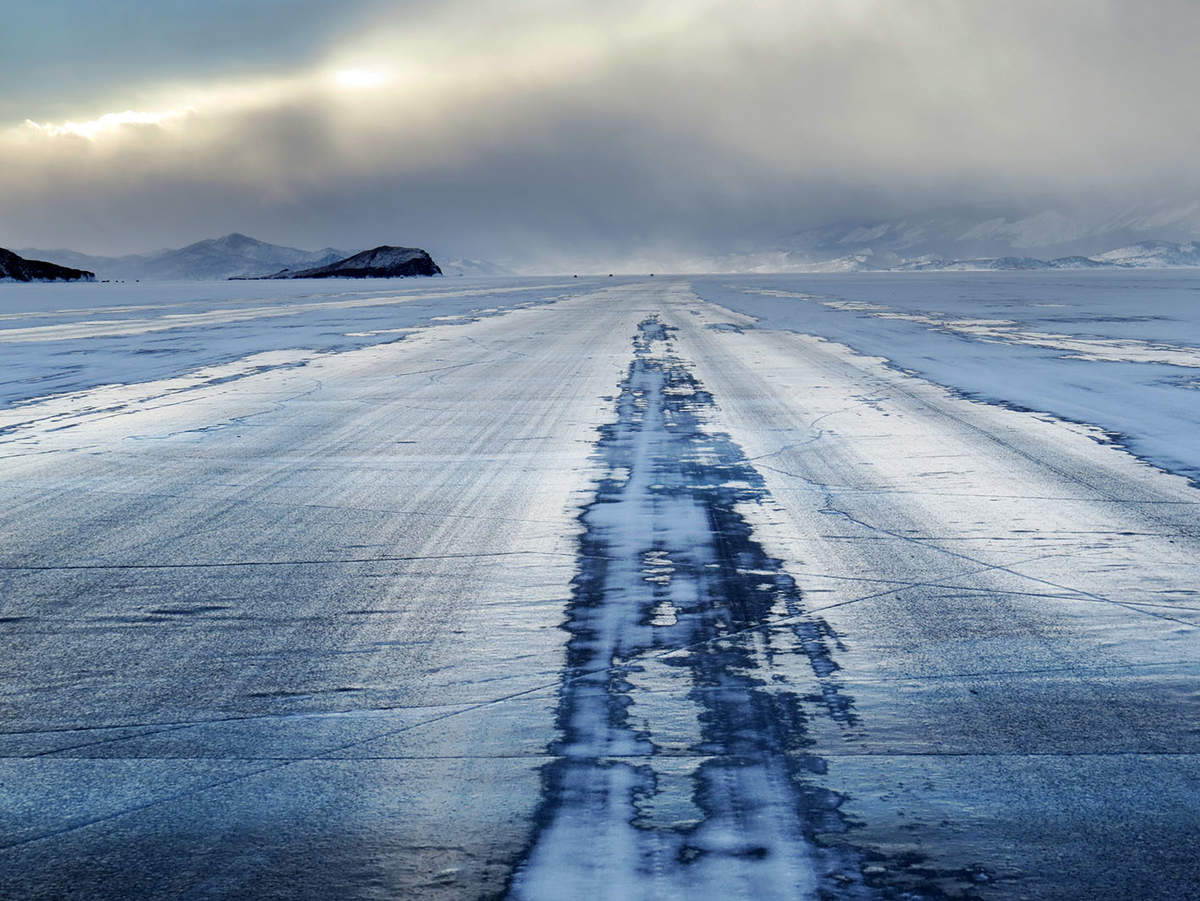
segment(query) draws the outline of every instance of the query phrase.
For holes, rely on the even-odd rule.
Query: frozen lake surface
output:
[[[488,315],[557,298],[571,283],[562,279],[507,280],[503,285],[472,278],[437,280],[342,280],[331,282],[273,281],[3,285],[0,295],[0,404],[8,405],[51,394],[88,389],[114,382],[144,382],[280,351],[309,351],[304,355],[271,356],[273,360],[301,361],[316,353],[338,352],[398,340],[416,326]]]
[[[696,279],[694,287],[699,296],[755,317],[760,327],[794,329],[840,342],[968,395],[1100,426],[1136,454],[1198,480],[1200,474],[1200,277],[1188,270],[1151,272],[878,273],[847,276],[769,276]]]
[[[0,635],[0,896],[16,898],[779,898],[1180,899],[1200,881],[1189,837],[1200,825],[1198,702],[1200,599],[1199,397],[1200,281],[1185,273],[909,273],[859,276],[744,276],[143,285],[0,286]]]

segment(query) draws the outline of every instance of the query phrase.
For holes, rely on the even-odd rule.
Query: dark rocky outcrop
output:
[[[285,270],[268,277],[277,279],[298,278],[381,278],[411,276],[428,276],[441,275],[442,271],[425,250],[418,248],[385,246],[359,253],[329,265],[295,271]]]
[[[47,262],[26,259],[9,250],[0,248],[0,280],[10,280],[22,282],[45,281],[95,281],[95,273],[85,270],[70,268]]]

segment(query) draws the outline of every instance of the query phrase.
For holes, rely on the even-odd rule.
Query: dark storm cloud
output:
[[[126,109],[118,103],[10,129],[1,145],[2,243],[144,246],[180,242],[235,229],[300,244],[364,245],[384,240],[423,242],[452,255],[621,255],[638,249],[752,246],[821,220],[876,215],[939,203],[1017,195],[1067,195],[1107,202],[1196,192],[1192,151],[1200,137],[1200,76],[1189,39],[1200,30],[1200,6],[1182,2],[939,2],[935,0],[762,0],[758,3],[525,0],[378,9],[372,26],[337,35],[303,66],[283,65],[289,32],[252,59],[282,63],[264,76],[200,77],[147,113],[169,114],[159,122],[87,124],[101,113]],[[232,59],[250,53],[241,44],[216,42]],[[182,79],[186,59],[171,70]]]

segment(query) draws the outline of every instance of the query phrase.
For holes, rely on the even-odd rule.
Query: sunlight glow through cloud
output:
[[[341,87],[353,89],[371,88],[381,86],[389,80],[388,76],[382,72],[364,69],[342,69],[333,74],[334,81]]]
[[[103,134],[127,125],[158,126],[184,116],[192,110],[183,110],[160,112],[141,112],[129,110],[117,113],[107,113],[95,119],[81,122],[69,121],[60,124],[48,123],[39,123],[26,119],[24,125],[43,134],[54,136],[67,135],[75,135],[93,141]]]

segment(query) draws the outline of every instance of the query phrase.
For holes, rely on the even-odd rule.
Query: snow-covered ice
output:
[[[707,278],[692,280],[698,296],[755,318],[758,327],[788,329],[841,343],[969,396],[1095,425],[1137,455],[1165,468],[1200,479],[1200,292],[1200,276],[1186,271],[1169,272],[905,273]]]
[[[0,678],[0,894],[8,896],[337,898],[960,897],[1177,901],[1200,876],[1184,836],[1200,828],[1195,687],[1200,668],[1196,487],[1197,289],[1185,274],[909,274],[883,276],[452,280],[430,283],[11,286],[0,287],[0,623],[7,659]]]
[[[329,285],[300,281],[269,281],[11,285],[0,288],[0,407],[51,395],[90,389],[102,385],[137,383],[166,378],[268,352],[288,351],[300,360],[314,353],[333,353],[399,339],[406,332],[437,317],[456,316],[466,319],[551,300],[572,286],[559,279],[462,279],[450,281],[346,280]]]

